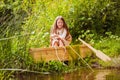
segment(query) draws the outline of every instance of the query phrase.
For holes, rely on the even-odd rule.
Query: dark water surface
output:
[[[81,69],[73,72],[67,73],[56,73],[44,74],[40,74],[26,73],[22,73],[18,75],[16,75],[15,79],[18,80],[120,80],[120,70],[116,70],[114,69],[110,70],[106,69],[94,69],[94,72],[93,72],[89,70]]]

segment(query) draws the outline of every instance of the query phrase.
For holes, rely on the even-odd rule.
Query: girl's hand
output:
[[[53,38],[58,37],[58,35],[56,34],[54,34],[49,37]]]

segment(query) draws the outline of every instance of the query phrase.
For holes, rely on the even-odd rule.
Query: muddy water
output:
[[[93,72],[89,70],[83,69],[78,70],[73,72],[65,73],[55,73],[45,74],[47,73],[43,74],[39,74],[27,73],[22,73],[18,75],[16,75],[15,79],[18,80],[120,80],[120,70],[114,70],[116,69],[112,70],[94,69],[94,72]]]

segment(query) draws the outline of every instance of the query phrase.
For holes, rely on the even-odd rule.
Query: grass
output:
[[[112,57],[120,55],[120,48],[119,44],[120,42],[120,38],[119,37],[117,38],[104,38],[100,40],[98,41],[100,42],[96,42],[94,46],[95,47],[98,49],[99,49],[108,55]]]

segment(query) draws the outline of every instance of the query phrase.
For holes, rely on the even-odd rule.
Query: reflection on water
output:
[[[106,76],[110,74],[112,72],[109,70],[101,70],[97,71],[97,72],[95,76],[95,80],[106,80]]]
[[[120,71],[118,70],[101,70],[103,69],[99,70],[94,70],[94,72],[89,71],[91,70],[86,70],[84,69],[82,70],[78,70],[73,72],[67,73],[62,74],[64,73],[59,74],[61,73],[57,74],[59,73],[55,73],[51,74],[53,73],[49,74],[40,74],[26,73],[22,73],[18,75],[17,74],[15,79],[20,80],[120,80],[120,76],[118,75],[120,75]]]

